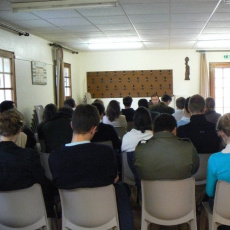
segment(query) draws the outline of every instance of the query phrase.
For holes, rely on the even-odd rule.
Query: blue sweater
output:
[[[223,181],[230,182],[230,152],[228,153],[225,151],[223,150],[222,152],[218,152],[214,154],[211,155],[208,161],[207,175],[206,192],[209,197],[213,197],[215,196],[215,192],[216,186],[217,181],[221,180]],[[224,149],[226,150],[228,148]]]

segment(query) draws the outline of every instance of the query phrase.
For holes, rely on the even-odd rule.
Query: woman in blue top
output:
[[[216,184],[219,180],[230,182],[230,113],[227,113],[220,117],[217,123],[217,127],[218,133],[226,144],[226,146],[222,151],[211,155],[208,161],[207,175],[206,192],[209,197],[209,199],[210,207],[213,208],[213,203],[215,194]]]

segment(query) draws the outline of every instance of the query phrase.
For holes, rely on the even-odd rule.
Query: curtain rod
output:
[[[72,53],[73,54],[78,54],[78,52],[77,51],[73,51],[73,50],[63,47],[60,45],[56,43],[51,43],[48,45],[61,48],[67,51]]]
[[[196,50],[196,52],[202,53],[209,52],[230,52],[230,50]]]
[[[17,33],[19,36],[25,35],[23,36],[29,36],[29,33],[16,28],[6,24],[4,24],[0,22],[0,27],[1,27],[10,31],[11,32]]]

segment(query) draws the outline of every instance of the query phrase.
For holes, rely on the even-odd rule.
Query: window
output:
[[[71,76],[71,64],[65,63],[64,64],[64,81],[65,95],[65,99],[72,97],[72,91]]]
[[[211,95],[215,100],[216,106],[216,110],[217,112],[222,114],[229,113],[230,111],[230,63],[210,63],[210,87]]]
[[[16,98],[15,79],[14,60],[14,53],[6,51],[0,50],[0,102],[4,101],[5,100],[11,100],[15,102],[16,104]]]

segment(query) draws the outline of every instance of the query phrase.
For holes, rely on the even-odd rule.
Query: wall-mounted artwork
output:
[[[137,70],[135,71],[117,71],[95,72],[87,72],[87,91],[91,94],[92,98],[122,98],[125,96],[129,95],[133,97],[150,97],[153,93],[161,96],[166,93],[172,96],[173,94],[173,70]]]
[[[47,83],[47,74],[46,63],[44,63],[32,61],[32,84],[35,85],[46,85]]]

